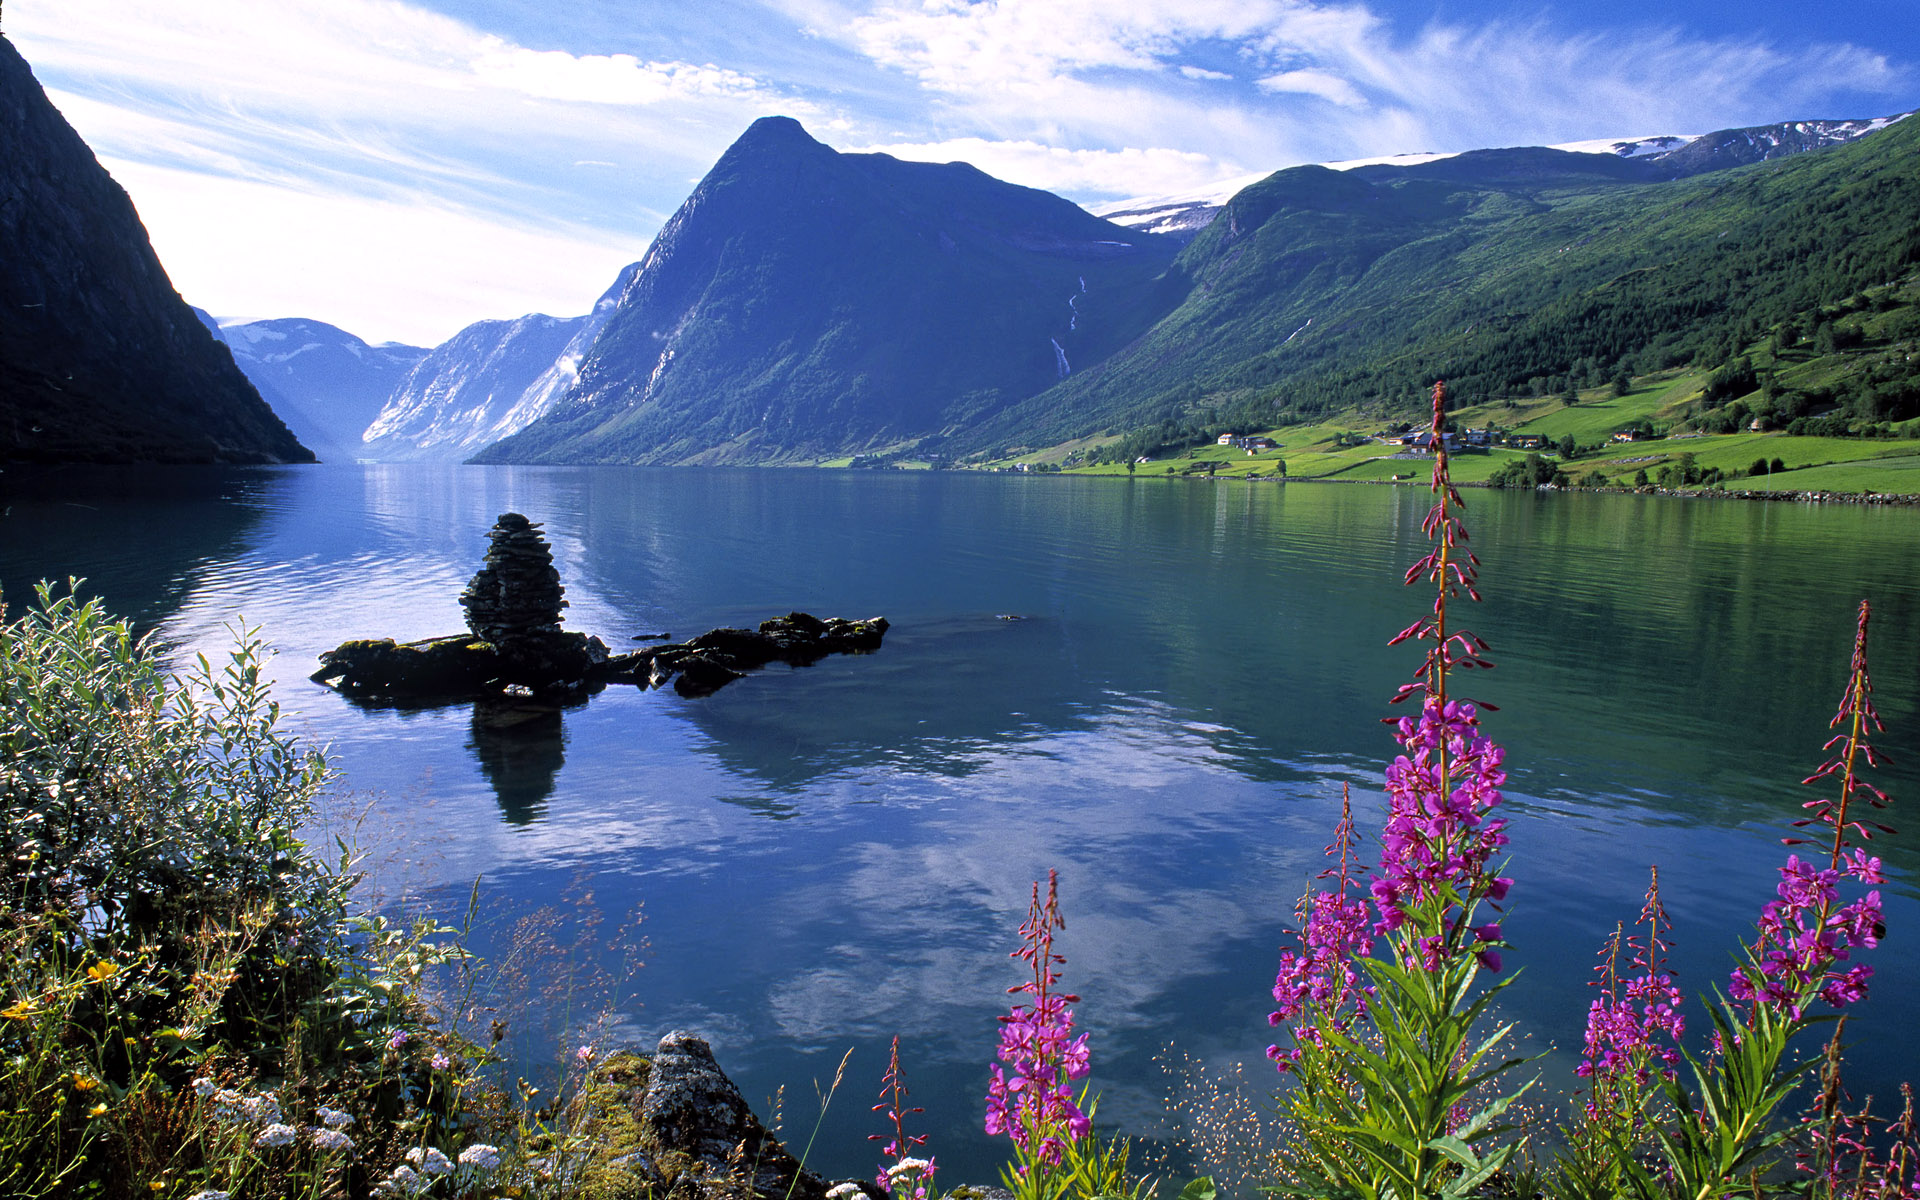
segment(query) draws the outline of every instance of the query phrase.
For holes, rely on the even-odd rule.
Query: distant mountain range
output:
[[[423,348],[396,344],[370,345],[352,334],[324,322],[295,318],[219,323],[200,310],[194,311],[229,350],[236,364],[299,439],[325,461],[350,461],[359,455],[362,433],[374,422],[409,371],[430,352]]]
[[[10,41],[0,36],[0,461],[63,462],[298,462],[314,457],[265,403],[174,290],[130,201],[52,104]]]
[[[1920,125],[1894,116],[1448,154],[1414,154],[1285,170],[1186,195],[1126,201],[1092,214],[1055,195],[997,181],[972,167],[834,152],[783,116],[757,120],[715,165],[637,263],[626,268],[587,315],[475,322],[439,347],[375,346],[323,322],[294,318],[214,324],[225,354],[194,324],[139,334],[128,316],[87,344],[147,354],[162,343],[199,365],[195,395],[224,415],[245,409],[235,364],[286,424],[254,414],[251,444],[226,431],[239,417],[193,422],[195,448],[133,450],[178,438],[154,423],[173,401],[122,411],[103,426],[95,409],[65,408],[53,385],[79,384],[32,365],[32,352],[77,336],[72,315],[52,334],[12,313],[0,327],[0,422],[97,440],[102,455],[300,458],[300,440],[329,460],[802,464],[861,454],[946,460],[1051,445],[1206,413],[1254,427],[1340,406],[1409,407],[1422,382],[1444,372],[1464,397],[1594,378],[1712,354],[1783,318],[1899,274],[1920,260]],[[146,246],[114,233],[79,239],[95,251],[120,239],[118,266],[96,268],[95,300],[119,290]],[[41,295],[0,264],[0,298]],[[0,205],[0,236],[21,218]]]
[[[1290,169],[1208,193],[1119,206],[1102,222],[1050,195],[1001,183],[971,169],[834,153],[787,119],[761,120],[728,151],[654,243],[578,325],[537,385],[513,394],[549,346],[518,325],[484,322],[449,342],[414,371],[467,389],[416,386],[391,399],[362,452],[385,458],[473,454],[478,461],[803,462],[868,452],[951,458],[1120,430],[1204,407],[1271,422],[1298,405],[1405,401],[1423,373],[1456,369],[1467,388],[1525,387],[1530,378],[1611,372],[1691,337],[1730,335],[1741,317],[1806,300],[1806,275],[1768,274],[1777,287],[1661,310],[1662,329],[1644,329],[1636,307],[1621,328],[1565,317],[1595,353],[1555,354],[1544,339],[1495,372],[1459,359],[1461,333],[1484,339],[1548,297],[1565,306],[1624,271],[1693,272],[1724,258],[1734,229],[1747,252],[1770,241],[1769,212],[1809,205],[1831,210],[1858,169],[1913,178],[1912,128],[1866,160],[1886,167],[1820,166],[1821,154],[1894,125],[1890,119],[1796,122],[1694,136],[1624,138],[1543,148],[1418,155]],[[1693,213],[1683,237],[1671,226],[1649,241],[1654,213]],[[1902,250],[1885,247],[1868,272],[1894,270]],[[528,355],[510,355],[495,340],[518,329]],[[1784,178],[1753,176],[1754,165],[1786,158]],[[1803,222],[1794,239],[1840,225],[1831,217]]]
[[[1861,120],[1815,120],[1725,130],[1703,135],[1664,135],[1558,143],[1547,148],[1573,153],[1604,154],[1641,163],[1647,181],[1668,180],[1786,156],[1850,141],[1901,119],[1903,115]],[[1190,238],[1204,228],[1234,195],[1268,176],[1261,174],[1230,179],[1204,189],[1170,196],[1136,198],[1095,206],[1091,211],[1115,223],[1152,232]],[[1321,164],[1342,171],[1369,166],[1410,167],[1457,157],[1461,152],[1405,154]]]

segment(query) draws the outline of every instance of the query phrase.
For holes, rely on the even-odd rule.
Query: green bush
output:
[[[34,608],[0,627],[0,884],[0,1060],[0,1195],[184,1196],[196,1184],[278,1194],[331,1180],[364,1195],[366,1170],[464,1125],[461,1067],[485,1056],[435,1027],[413,984],[425,969],[463,955],[431,921],[403,929],[348,908],[355,875],[312,856],[298,835],[330,777],[325,759],[286,733],[261,673],[265,651],[256,632],[242,628],[225,664],[199,658],[179,675],[167,671],[158,646],[100,608],[41,584]],[[326,1114],[359,1122],[350,1136]]]

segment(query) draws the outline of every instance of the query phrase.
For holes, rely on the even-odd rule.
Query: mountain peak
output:
[[[825,149],[824,145],[812,137],[796,118],[780,115],[758,118],[745,130],[728,151],[729,156],[742,151],[763,152],[776,149]]]

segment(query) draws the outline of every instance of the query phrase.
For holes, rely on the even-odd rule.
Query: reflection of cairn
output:
[[[559,633],[562,609],[567,606],[549,546],[539,532],[541,527],[519,513],[502,513],[488,536],[491,544],[483,565],[459,598],[467,614],[467,625],[477,637],[496,646],[524,637]]]

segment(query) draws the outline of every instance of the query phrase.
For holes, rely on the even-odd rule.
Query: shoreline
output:
[[[1654,496],[1683,499],[1786,501],[1896,507],[1920,507],[1920,493],[1838,492],[1819,490],[1776,490],[1692,488],[1678,489],[1654,486],[1597,488],[1546,485],[1530,488],[1499,488],[1484,482],[1455,482],[1454,487],[1498,491],[1529,491],[1568,494]],[[1345,479],[1329,477],[1299,477],[1232,475],[1220,477],[1198,472],[1183,475],[1139,476],[1141,480],[1175,482],[1223,482],[1321,484],[1430,488],[1428,479]],[[1132,479],[1124,474],[1061,473],[1057,477]]]

